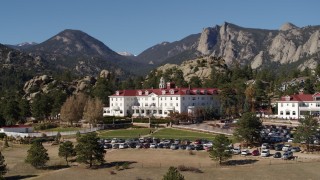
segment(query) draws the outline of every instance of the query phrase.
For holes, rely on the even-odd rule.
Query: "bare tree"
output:
[[[72,126],[74,122],[77,122],[82,118],[84,110],[84,107],[87,101],[87,96],[82,93],[79,93],[79,94],[72,96],[70,96],[62,106],[60,111],[61,117],[62,120],[71,124]]]
[[[96,124],[102,117],[103,104],[101,100],[97,98],[89,98],[84,108],[84,112],[83,117],[84,119],[89,121],[94,127]]]

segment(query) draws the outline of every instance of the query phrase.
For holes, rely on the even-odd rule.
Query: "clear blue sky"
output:
[[[135,54],[139,54],[144,50],[156,44],[166,41],[172,42],[183,38],[188,35],[201,32],[203,28],[219,25],[226,21],[240,26],[247,27],[269,29],[278,29],[284,22],[291,22],[299,27],[310,25],[320,25],[320,0],[222,0],[218,1],[214,0],[2,0],[0,6],[0,15],[1,19],[0,34],[0,43],[5,44],[15,44],[23,42],[42,42],[65,29],[77,29],[83,31],[105,43],[109,47],[115,51],[127,51]]]

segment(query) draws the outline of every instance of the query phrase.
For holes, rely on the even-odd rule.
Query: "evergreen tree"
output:
[[[6,135],[4,138],[4,148],[5,148],[9,147],[8,138]]]
[[[60,143],[61,135],[61,134],[62,133],[58,132],[55,138],[55,142]]]
[[[6,121],[6,125],[15,125],[18,121],[20,116],[19,111],[20,111],[18,102],[13,99],[9,99],[4,107],[3,111],[3,115]]]
[[[40,141],[34,141],[31,146],[29,150],[28,151],[27,157],[25,160],[25,162],[30,164],[36,168],[40,168],[44,167],[46,163],[49,159],[49,157],[47,151],[44,147]]]
[[[27,99],[21,98],[20,102],[19,100],[20,117],[20,121],[25,122],[26,118],[31,116],[31,109],[29,101],[25,100]]]
[[[232,153],[230,150],[229,146],[231,143],[231,142],[225,135],[221,134],[218,135],[214,137],[212,149],[209,152],[209,154],[211,159],[219,162],[220,165],[221,163],[221,162],[226,160],[232,157]]]
[[[89,167],[92,167],[93,164],[98,163],[102,164],[104,161],[104,157],[105,151],[98,141],[99,139],[96,133],[89,133],[82,136],[78,139],[78,143],[75,148],[77,156],[77,160],[80,164],[81,163],[89,164]]]
[[[193,88],[198,88],[202,87],[202,83],[199,77],[198,76],[194,76],[190,78],[189,85]]]
[[[309,151],[310,144],[314,143],[313,142],[313,137],[317,135],[317,130],[319,126],[319,125],[318,121],[311,116],[308,116],[304,119],[299,119],[300,124],[299,125],[295,134],[294,141],[298,143],[305,141],[307,145],[307,151]]]
[[[262,123],[258,117],[253,113],[244,113],[241,118],[237,123],[236,128],[234,131],[234,135],[237,139],[245,142],[250,143],[260,142],[260,132],[262,128]]]
[[[73,143],[71,141],[67,141],[63,143],[62,143],[59,148],[59,154],[58,152],[59,157],[61,157],[65,158],[65,159],[67,163],[68,166],[68,158],[71,157],[75,156],[76,154],[75,152]]]
[[[31,109],[33,117],[34,117],[39,120],[47,119],[50,115],[52,108],[52,99],[46,94],[37,94],[33,101],[33,102],[31,105]]]
[[[163,176],[163,180],[184,180],[184,176],[176,169],[178,168],[173,167],[169,167],[168,172]]]
[[[2,154],[0,150],[0,179],[5,179],[3,177],[7,172],[7,166],[6,168],[7,164],[5,164],[5,160],[3,155]]]

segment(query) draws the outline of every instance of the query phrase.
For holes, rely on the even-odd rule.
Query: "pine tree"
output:
[[[78,143],[75,148],[77,156],[77,160],[80,164],[81,163],[89,164],[89,167],[92,167],[93,164],[98,163],[102,164],[104,161],[104,157],[105,151],[103,147],[99,144],[97,135],[94,131],[94,133],[89,133],[82,136],[78,139]]]
[[[221,162],[228,159],[232,157],[231,151],[228,150],[230,150],[228,146],[232,143],[231,142],[225,135],[220,134],[216,136],[215,137],[213,141],[213,145],[211,150],[209,151],[210,157],[213,160],[215,160],[219,162],[220,165],[221,163]]]
[[[184,180],[184,176],[178,172],[180,171],[176,170],[178,169],[174,167],[170,167],[168,170],[168,172],[164,175],[163,180]]]
[[[71,141],[67,141],[63,143],[62,143],[59,148],[59,154],[58,152],[59,157],[64,157],[67,163],[68,166],[68,157],[72,157],[76,155],[74,148],[74,146],[72,142]]]
[[[4,148],[10,147],[9,146],[8,141],[8,137],[6,136],[5,135],[4,144]]]
[[[30,164],[36,168],[41,168],[45,166],[45,164],[49,159],[49,157],[47,151],[44,147],[40,141],[34,141],[31,146],[29,150],[28,149],[28,154],[26,160],[25,158],[25,162]]]
[[[61,135],[61,134],[62,133],[58,132],[55,138],[55,142],[60,143]]]
[[[0,179],[3,179],[3,175],[6,174],[7,170],[7,166],[6,168],[7,165],[5,164],[5,160],[3,155],[2,154],[0,150]]]

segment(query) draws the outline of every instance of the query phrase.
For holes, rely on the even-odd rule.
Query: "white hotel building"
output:
[[[153,116],[158,118],[163,117],[167,117],[170,112],[180,112],[178,113],[187,112],[193,114],[197,108],[204,107],[212,107],[218,113],[220,107],[217,88],[180,88],[176,87],[174,83],[170,82],[166,83],[162,77],[159,84],[159,89],[150,89],[128,90],[120,90],[116,91],[114,95],[109,96],[109,107],[104,107],[103,112],[103,116],[118,116],[122,117],[126,116],[130,114],[134,117],[149,117]]]
[[[305,115],[310,115],[319,114],[320,112],[320,93],[311,94],[307,94],[299,93],[301,94],[290,95],[282,97],[280,101],[277,101],[278,109],[278,118],[287,119],[297,119],[302,117]]]

